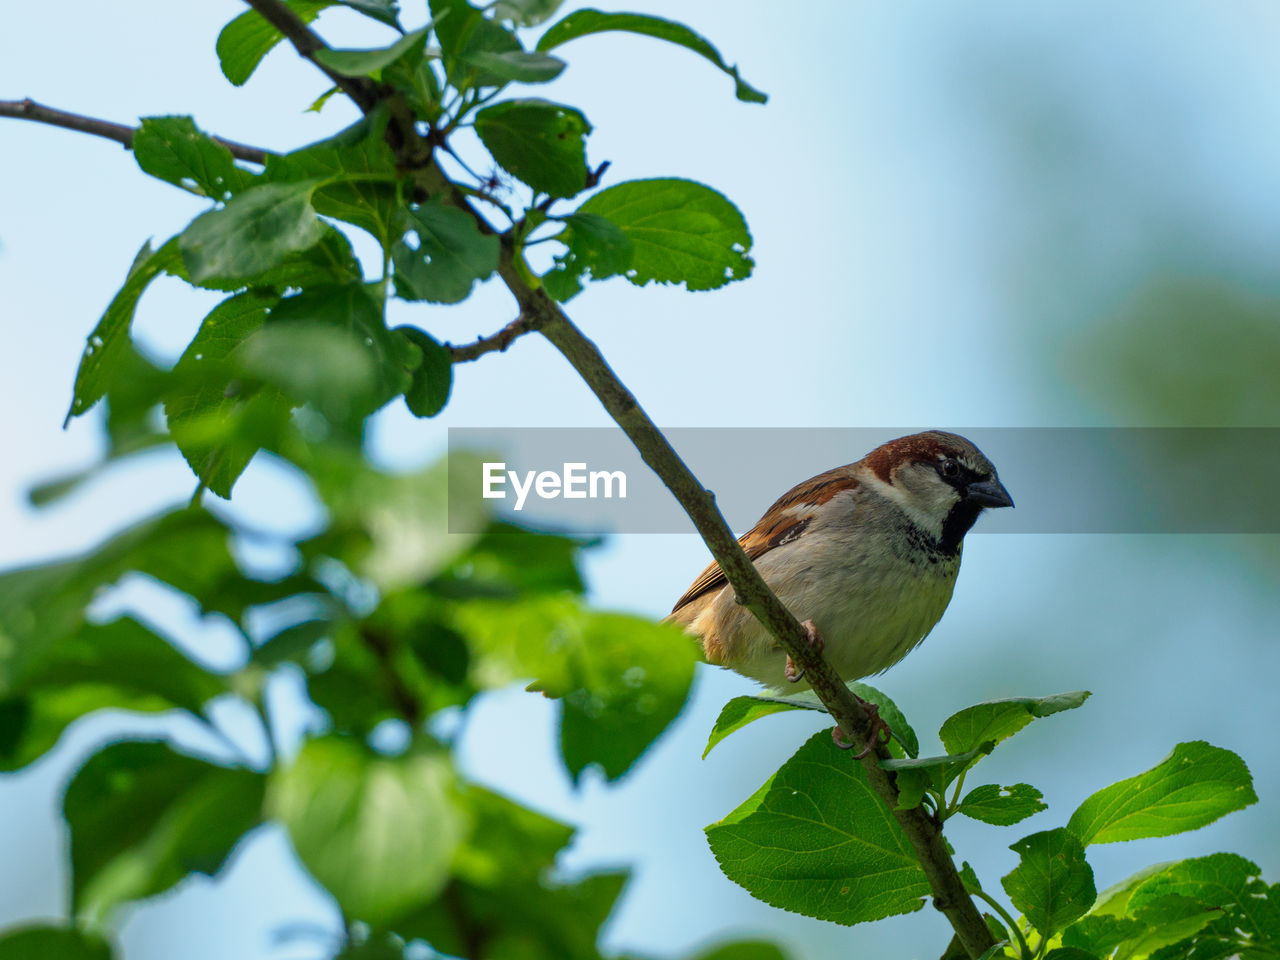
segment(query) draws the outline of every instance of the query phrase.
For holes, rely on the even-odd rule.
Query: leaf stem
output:
[[[994,898],[982,890],[971,891],[971,896],[977,896],[993,908],[1008,928],[1012,930],[1019,941],[1021,956],[1026,960],[1031,960],[1032,955],[1022,931],[1006,909]]]

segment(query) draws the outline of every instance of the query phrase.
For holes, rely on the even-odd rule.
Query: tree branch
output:
[[[0,116],[12,117],[60,127],[113,140],[128,148],[132,147],[133,138],[139,128],[51,108],[27,98],[22,100],[0,100]],[[225,147],[238,159],[264,166],[268,157],[273,155],[271,151],[212,135],[211,139]]]
[[[505,244],[499,272],[525,314],[537,319],[542,333],[569,361],[687,513],[723,571],[738,598],[779,641],[804,672],[808,682],[837,723],[859,748],[867,746],[872,717],[821,655],[809,645],[806,631],[768,586],[736,540],[715,503],[714,495],[703,487],[610,367],[593,342],[583,335],[544,290],[531,290],[516,270],[513,251]],[[893,775],[881,768],[880,761],[890,756],[883,745],[876,743],[862,761],[869,782],[902,827],[929,882],[935,906],[945,914],[969,955],[976,958],[996,942],[968,893],[947,850],[939,822],[920,808],[897,810],[898,792]]]
[[[376,84],[364,77],[347,77],[332,70],[315,58],[317,51],[329,49],[323,40],[292,10],[280,0],[245,0],[249,5],[288,39],[302,57],[311,62],[356,103],[364,113],[368,113],[383,95]]]
[[[452,362],[456,363],[472,361],[489,352],[504,352],[516,338],[540,328],[540,324],[536,319],[523,313],[496,333],[486,337],[481,337],[471,343],[460,346],[456,346],[450,343],[445,345],[450,351]]]

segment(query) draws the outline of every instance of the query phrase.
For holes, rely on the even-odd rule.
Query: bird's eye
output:
[[[952,459],[944,459],[941,464],[941,472],[944,477],[949,478],[954,478],[958,476],[960,472],[960,467],[956,460]]]

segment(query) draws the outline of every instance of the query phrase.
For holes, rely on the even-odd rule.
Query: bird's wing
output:
[[[857,487],[859,482],[852,474],[852,465],[832,469],[808,480],[793,488],[776,501],[752,529],[738,540],[748,558],[754,561],[775,547],[795,540],[803,533],[813,518],[814,509],[841,492]],[[727,581],[717,562],[713,561],[696,579],[671,610],[673,615],[698,598],[723,587]]]

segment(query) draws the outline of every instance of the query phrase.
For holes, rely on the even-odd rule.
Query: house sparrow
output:
[[[991,463],[971,442],[955,434],[932,431],[891,440],[855,463],[835,468],[798,485],[781,497],[739,542],[766,582],[823,648],[832,667],[846,682],[880,672],[902,659],[933,629],[949,603],[960,564],[962,540],[984,508],[1014,506]],[[747,609],[739,603],[715,561],[693,583],[666,619],[681,624],[701,641],[707,660],[774,687],[801,679],[790,657]]]

